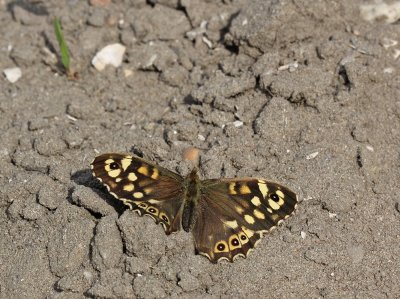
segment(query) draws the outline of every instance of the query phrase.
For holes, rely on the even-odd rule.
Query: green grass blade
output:
[[[54,25],[55,33],[60,47],[61,55],[61,62],[68,73],[70,70],[70,57],[67,45],[64,39],[61,27],[60,21],[56,18],[55,18],[53,23]]]

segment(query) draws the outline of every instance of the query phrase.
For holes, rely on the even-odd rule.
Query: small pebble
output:
[[[202,39],[202,40],[208,47],[208,48],[212,49],[213,45],[212,43],[207,37],[203,36]]]
[[[400,57],[400,50],[399,49],[395,49],[394,51],[393,58],[396,59]]]
[[[306,156],[306,159],[309,160],[314,159],[319,153],[320,152],[316,152],[312,153]]]
[[[8,68],[3,70],[4,75],[5,75],[7,80],[12,83],[14,83],[18,81],[22,75],[22,72],[20,68],[16,67],[14,68]]]
[[[115,67],[119,67],[121,65],[124,53],[125,53],[126,47],[121,44],[117,43],[113,44],[108,45],[100,50],[95,56],[92,60],[93,65],[98,71],[102,71],[107,65],[111,65]]]
[[[394,70],[392,67],[387,67],[389,68],[384,68],[383,73],[386,74],[392,74]]]
[[[337,214],[336,213],[328,212],[329,218],[333,218],[337,217]]]
[[[124,69],[123,74],[124,72],[124,75],[126,78],[132,75],[133,75],[133,70],[128,69]]]
[[[385,2],[371,4],[361,5],[360,8],[361,17],[365,20],[370,21],[375,21],[384,20],[388,24],[394,23],[400,19],[400,2],[396,2],[389,4],[383,3]]]
[[[368,145],[366,145],[366,149],[372,152],[374,152],[374,148],[372,146]]]
[[[243,122],[238,120],[234,122],[233,121],[233,125],[236,127],[239,127],[243,126]]]

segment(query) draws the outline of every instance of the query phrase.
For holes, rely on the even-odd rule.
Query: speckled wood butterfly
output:
[[[178,231],[181,227],[187,232],[192,231],[196,250],[200,254],[208,257],[211,262],[215,263],[222,260],[234,261],[237,256],[246,257],[250,251],[254,248],[264,233],[269,231],[292,214],[296,208],[297,202],[296,194],[284,186],[263,179],[245,178],[200,180],[195,167],[185,178],[162,167],[135,156],[115,153],[107,153],[96,157],[91,165],[93,175],[103,183],[114,197],[120,200],[132,210],[136,211],[141,215],[148,215],[164,227],[166,234]]]

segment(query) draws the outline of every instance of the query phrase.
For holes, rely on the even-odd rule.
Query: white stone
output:
[[[128,69],[124,69],[123,74],[124,72],[124,75],[126,78],[132,75],[133,75],[134,71],[133,73],[133,70]]]
[[[22,75],[22,72],[20,68],[16,67],[12,68],[8,68],[3,70],[4,75],[5,75],[7,80],[12,83],[14,83],[18,81]]]
[[[202,40],[208,47],[209,48],[211,49],[213,46],[212,42],[206,37],[204,36],[203,35]]]
[[[239,127],[243,126],[243,122],[238,120],[236,121],[234,121],[233,124],[235,127]]]
[[[293,72],[297,69],[299,65],[297,61],[294,61],[294,62],[281,66],[277,69],[280,71],[289,70],[289,72]]]
[[[361,5],[360,8],[361,17],[365,20],[370,21],[374,21],[384,19],[386,23],[390,24],[395,22],[400,19],[400,1],[397,1],[390,4],[387,4],[383,2],[373,4]]]
[[[330,218],[334,218],[338,216],[337,215],[336,213],[328,212],[329,219]]]
[[[386,68],[384,68],[383,73],[386,74],[392,74],[394,72],[394,68],[390,67]]]
[[[320,152],[316,152],[312,153],[306,156],[306,159],[309,160],[314,159],[319,153]]]
[[[396,59],[400,57],[400,50],[399,49],[395,49],[394,51],[393,58]]]
[[[121,65],[124,53],[125,53],[126,47],[121,44],[117,43],[113,44],[108,45],[100,50],[95,56],[92,60],[92,64],[98,71],[102,71],[107,65],[111,65],[115,67],[119,67]]]

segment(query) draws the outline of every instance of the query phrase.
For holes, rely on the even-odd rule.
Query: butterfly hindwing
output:
[[[254,248],[264,233],[269,231],[293,213],[297,204],[297,196],[287,188],[275,183],[260,179],[221,179],[219,180],[207,180],[202,182],[202,194],[199,200],[199,204],[202,208],[197,212],[197,220],[193,229],[195,245],[197,252],[208,257],[213,263],[224,259],[232,262],[238,256],[246,257],[250,251]]]
[[[183,178],[179,175],[136,156],[112,153],[108,153],[96,157],[91,165],[93,175],[102,182],[113,196],[120,200],[131,209],[139,212],[140,215],[148,215],[158,223],[162,224],[167,234],[174,232],[180,229],[182,212],[181,209],[183,201]]]

